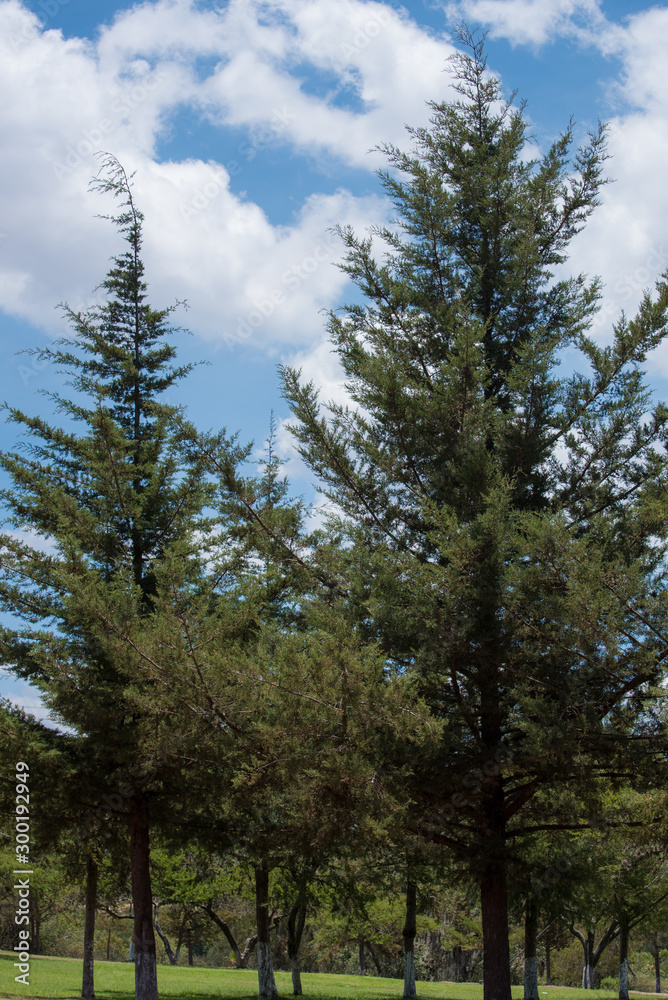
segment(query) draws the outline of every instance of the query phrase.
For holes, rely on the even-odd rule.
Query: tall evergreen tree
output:
[[[75,335],[33,352],[68,376],[69,395],[50,394],[55,410],[66,418],[65,427],[11,408],[8,416],[28,437],[22,450],[1,454],[0,463],[11,483],[1,494],[13,532],[2,537],[3,561],[0,582],[0,606],[14,617],[0,632],[1,661],[38,686],[54,715],[88,739],[100,775],[107,775],[100,788],[129,828],[133,895],[136,993],[139,1000],[157,999],[156,963],[150,875],[149,822],[179,813],[169,795],[175,757],[159,757],[164,719],[152,705],[151,692],[156,683],[133,670],[129,653],[111,655],[100,639],[100,617],[109,609],[139,606],[146,622],[152,618],[156,563],[171,543],[192,540],[195,527],[207,528],[202,516],[208,494],[199,468],[180,461],[174,433],[175,410],[160,398],[187,374],[190,366],[175,366],[168,309],[157,311],[148,306],[141,253],[143,216],[134,203],[130,179],[115,158],[106,156],[92,188],[120,200],[120,211],[111,218],[126,243],[126,251],[115,258],[102,287],[107,299],[102,304],[83,313],[64,308]]]
[[[200,843],[218,851],[226,837],[254,870],[257,895],[257,952],[260,995],[275,995],[267,914],[270,870],[289,868],[300,881],[290,942],[296,989],[299,985],[297,961],[303,905],[310,879],[335,857],[365,843],[365,832],[385,825],[387,812],[401,807],[396,798],[407,745],[418,746],[426,737],[425,712],[402,684],[387,685],[377,648],[361,641],[343,600],[313,572],[302,557],[312,539],[303,530],[301,504],[290,499],[271,450],[260,476],[243,475],[238,467],[249,453],[223,434],[202,436],[184,425],[192,453],[217,477],[218,529],[208,537],[208,553],[173,550],[157,568],[152,622],[124,606],[107,622],[109,643],[137,652],[157,685],[154,702],[168,712],[176,702],[206,726],[190,776],[216,782],[216,792],[197,805]],[[171,723],[192,728],[186,713]],[[228,778],[220,794],[217,777],[223,769]]]
[[[513,843],[542,826],[526,809],[539,788],[632,768],[631,749],[645,747],[652,720],[642,709],[666,657],[664,543],[666,532],[666,408],[650,404],[641,365],[667,332],[668,284],[661,280],[655,300],[645,294],[636,319],[619,318],[609,347],[600,347],[586,334],[600,297],[598,281],[562,277],[568,246],[599,202],[605,156],[603,127],[574,155],[572,126],[537,160],[525,157],[529,138],[523,110],[503,100],[498,81],[486,72],[482,43],[463,31],[468,50],[455,56],[457,100],[432,104],[431,127],[409,130],[416,144],[411,154],[386,145],[391,171],[380,175],[397,211],[396,224],[360,239],[347,227],[340,231],[348,254],[343,266],[367,300],[331,315],[330,332],[345,374],[351,405],[321,405],[316,389],[291,368],[283,369],[284,389],[296,419],[293,433],[335,510],[331,529],[348,540],[330,571],[345,587],[362,631],[384,646],[389,667],[414,676],[433,713],[445,721],[438,750],[413,761],[415,797],[422,807],[421,833],[451,848],[471,866],[481,888],[485,1000],[510,1000],[506,870]],[[564,349],[580,351],[582,370],[559,378],[557,368]],[[376,241],[388,251],[381,262],[375,254]]]

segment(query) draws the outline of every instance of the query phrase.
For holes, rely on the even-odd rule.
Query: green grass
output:
[[[162,965],[157,968],[160,997],[178,997],[184,1000],[209,1000],[212,996],[224,1000],[250,1000],[257,997],[257,972],[248,970],[171,967]],[[57,1000],[74,1000],[80,996],[82,964],[80,960],[44,957],[32,958],[30,964],[30,987],[15,983],[14,956],[6,952],[0,954],[0,998],[53,998]],[[401,1000],[403,983],[398,979],[303,973],[302,978],[305,998],[317,1000]],[[97,961],[95,967],[96,996],[102,1000],[132,1000],[134,993],[134,967],[128,963]],[[418,995],[425,1000],[482,1000],[482,986],[477,984],[433,983],[418,983]],[[540,987],[541,999],[550,992],[555,1000],[592,1000],[592,992],[583,990]],[[289,973],[276,972],[276,981],[281,996],[291,997],[291,978]],[[614,1000],[616,992],[599,990],[593,994],[594,1000]],[[522,987],[513,987],[513,1000],[519,1000],[523,993]]]

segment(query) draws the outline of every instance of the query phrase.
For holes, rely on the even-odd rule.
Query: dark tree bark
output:
[[[545,938],[545,964],[546,986],[552,986],[551,975],[551,964],[550,937],[548,932]]]
[[[32,947],[31,952],[35,955],[41,954],[41,914],[39,905],[35,902],[30,914],[30,939]]]
[[[620,929],[618,920],[614,920],[605,931],[598,945],[594,949],[595,932],[589,928],[586,937],[570,923],[569,930],[582,943],[584,954],[584,961],[582,979],[582,989],[593,989],[595,968],[602,954],[609,944],[618,936]]]
[[[370,942],[367,942],[367,946],[370,953],[376,969],[376,972],[379,977],[382,976],[382,969],[376,952],[373,946]]]
[[[82,990],[81,997],[90,1000],[95,997],[94,986],[94,953],[98,879],[98,865],[93,855],[89,853],[87,863],[85,905]]]
[[[481,802],[485,841],[481,863],[480,885],[483,946],[483,1000],[511,1000],[511,988],[507,880],[507,853],[506,804],[501,776],[497,773],[490,776],[484,784]],[[498,573],[495,556],[491,553],[489,565],[480,568],[488,577],[477,626],[484,639],[481,645],[477,682],[480,690],[480,734],[490,760],[495,759],[495,754],[501,744],[503,729],[500,662],[501,655],[497,645],[497,598],[494,582]]]
[[[527,902],[525,914],[524,976],[524,1000],[538,1000],[537,951],[538,903],[534,895]]]
[[[153,918],[153,904],[150,873],[150,850],[148,808],[142,796],[138,795],[132,800],[130,822],[130,843],[134,926],[132,939],[135,956],[135,1000],[158,1000],[156,952]]]
[[[159,920],[159,903],[154,903],[154,918],[153,922],[154,928],[164,946],[170,965],[174,966],[178,964],[179,953],[180,949],[180,935],[177,944],[177,950],[174,954],[169,940],[162,930]]]
[[[660,950],[656,934],[652,941],[652,949],[654,961],[655,983],[655,993],[661,993],[661,983],[660,960]]]
[[[584,949],[584,957],[582,987],[585,989],[594,989],[594,965],[593,961],[594,945],[594,932],[589,930],[586,940],[583,945]]]
[[[417,897],[416,884],[410,880],[407,885],[406,898],[406,916],[403,931],[404,957],[404,990],[403,995],[406,1000],[414,1000],[416,993],[414,947],[416,932],[416,917]]]
[[[301,895],[288,914],[287,926],[288,938],[288,955],[292,977],[293,995],[302,995],[301,972],[299,958],[299,951],[305,923],[307,908],[305,901]]]
[[[111,929],[109,929],[108,932],[107,942],[106,955],[106,960],[109,961],[110,959],[110,951],[111,933]]]
[[[363,938],[360,938],[358,944],[359,966],[358,975],[364,976],[366,972],[365,953],[365,943]]]
[[[257,942],[257,955],[259,995],[263,997],[277,997],[278,993],[274,977],[270,939],[270,927],[268,903],[269,871],[268,865],[264,862],[255,869],[256,897]]]
[[[249,957],[255,949],[257,944],[257,934],[254,934],[247,938],[241,956],[241,968],[245,968]]]
[[[490,834],[489,850],[480,878],[483,941],[483,1000],[511,1000],[511,989],[507,881],[507,861],[505,847],[506,836],[502,787],[497,778],[486,805],[487,828]]]
[[[210,901],[200,909],[221,929],[227,940],[234,955],[236,968],[240,969],[246,967],[247,954],[249,954],[248,947],[249,942],[252,941],[252,948],[256,943],[256,935],[248,939],[243,955],[231,929],[227,923],[220,918],[214,910],[212,905],[212,901]]]
[[[508,908],[505,862],[505,858],[496,863],[491,859],[486,864],[481,880],[481,902],[484,949],[483,968],[483,1000],[510,1000],[511,995],[509,943]]]
[[[629,1000],[628,987],[628,975],[629,971],[628,960],[629,928],[629,919],[627,913],[622,912],[619,916],[619,1000]]]

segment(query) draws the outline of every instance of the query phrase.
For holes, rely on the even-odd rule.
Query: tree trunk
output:
[[[148,809],[145,801],[142,796],[136,796],[132,801],[130,821],[130,845],[134,926],[132,938],[135,956],[135,1000],[158,1000],[156,953],[153,919],[153,906],[150,871],[150,851]]]
[[[293,995],[300,996],[303,994],[301,979],[301,972],[299,958],[294,958],[290,957],[289,961],[292,980],[293,991]]]
[[[655,982],[655,993],[661,993],[661,984],[660,961],[660,949],[656,935],[653,940],[653,954],[654,960]]]
[[[155,930],[162,942],[169,961],[170,965],[174,966],[178,964],[180,944],[178,945],[176,954],[172,951],[171,945],[167,937],[162,930],[158,917],[159,903],[154,904],[154,917],[153,924]]]
[[[628,987],[628,954],[629,932],[629,923],[628,916],[624,911],[618,916],[620,929],[619,938],[619,1000],[629,1000]]]
[[[38,904],[34,903],[33,908],[30,914],[30,929],[31,953],[37,955],[41,953],[41,912]]]
[[[358,943],[359,965],[359,969],[358,973],[360,976],[364,976],[366,971],[365,966],[365,943],[363,938],[360,938]]]
[[[245,968],[249,957],[255,949],[257,944],[257,934],[252,934],[246,941],[240,957],[240,968]]]
[[[288,914],[287,926],[288,938],[288,955],[292,977],[293,995],[302,995],[301,972],[299,958],[299,951],[304,928],[307,908],[304,898],[300,895],[297,901]]]
[[[382,969],[375,950],[370,942],[367,942],[367,946],[370,953],[373,961],[376,968],[376,972],[379,977],[382,976]]]
[[[278,997],[278,992],[275,983],[269,934],[268,890],[269,882],[269,870],[267,864],[264,862],[255,869],[256,897],[257,945],[257,956],[259,995],[263,997]]]
[[[416,907],[417,899],[415,882],[409,881],[407,885],[406,898],[406,916],[403,931],[404,955],[404,988],[403,997],[412,1000],[416,997],[415,966],[414,953],[414,944],[416,933]]]
[[[109,929],[108,932],[107,944],[106,953],[106,960],[109,961],[110,959],[110,951],[111,933],[111,929]]]
[[[549,932],[545,937],[545,964],[546,986],[552,986],[551,975],[551,962],[550,939]]]
[[[509,940],[508,911],[505,856],[500,854],[489,857],[480,881],[481,897],[483,944],[483,1000],[511,1000]]]
[[[535,895],[527,901],[525,916],[524,970],[524,1000],[538,1000],[537,951],[538,905]]]
[[[212,902],[210,902],[205,906],[201,908],[209,917],[223,932],[231,948],[234,955],[236,968],[240,969],[246,967],[246,960],[247,948],[244,952],[244,955],[242,955],[238,944],[228,924],[217,915],[213,909]],[[254,947],[256,941],[255,937],[251,939]]]
[[[584,960],[582,982],[582,989],[593,989],[594,983],[594,963],[593,959],[594,945],[594,931],[588,931],[586,940],[583,942],[584,954]]]
[[[89,853],[87,861],[84,937],[83,956],[82,997],[91,1000],[95,997],[94,986],[94,960],[95,926],[97,902],[98,872],[98,866],[93,855]]]
[[[193,949],[192,936],[189,932],[187,941],[188,949],[188,964],[190,968],[194,965],[193,958]]]
[[[462,951],[461,946],[457,945],[453,947],[453,956],[454,972],[455,982],[459,983],[461,978],[462,956]]]
[[[511,981],[508,914],[506,805],[501,774],[496,774],[483,783],[481,801],[484,823],[480,833],[484,839],[481,845],[483,855],[480,882],[483,949],[483,1000],[511,1000]],[[501,745],[502,724],[500,655],[496,645],[497,626],[496,622],[497,598],[491,582],[486,586],[477,624],[481,631],[480,667],[478,676],[480,687],[480,735],[491,760]],[[480,566],[480,572],[493,578],[497,572],[496,555],[490,554],[490,565]]]
[[[184,907],[183,912],[183,916],[179,930],[178,939],[175,957],[176,959],[176,964],[178,965],[181,950],[184,939],[184,933],[189,917],[189,913],[187,907]],[[190,928],[188,931],[188,935],[190,935]]]

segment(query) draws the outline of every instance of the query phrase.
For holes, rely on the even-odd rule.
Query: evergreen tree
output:
[[[40,688],[53,716],[86,737],[101,780],[99,795],[129,828],[133,895],[136,993],[139,1000],[157,999],[156,963],[150,876],[149,822],[180,814],[169,788],[179,787],[180,767],[175,756],[161,754],[160,743],[165,731],[163,714],[157,713],[150,694],[156,683],[138,672],[129,651],[111,653],[100,637],[105,618],[136,606],[147,623],[154,614],[155,566],[171,543],[193,541],[193,531],[207,529],[202,514],[208,495],[199,469],[180,460],[174,430],[175,410],[159,399],[191,370],[175,365],[168,309],[157,311],[148,306],[141,253],[143,216],[134,203],[130,180],[114,157],[106,156],[92,188],[120,200],[120,212],[111,217],[128,248],[114,260],[102,287],[107,298],[101,305],[81,313],[64,307],[75,335],[33,352],[68,376],[69,395],[52,394],[51,401],[66,421],[65,427],[11,408],[8,418],[28,435],[23,450],[1,454],[0,462],[12,485],[1,493],[13,532],[2,537],[4,556],[0,581],[0,605],[14,617],[0,632],[1,661]]]
[[[239,468],[249,453],[223,434],[203,436],[183,426],[193,455],[216,476],[217,529],[208,537],[207,550],[185,552],[175,547],[156,568],[155,615],[146,623],[137,609],[120,608],[107,633],[121,656],[128,647],[138,654],[156,684],[155,703],[168,712],[175,703],[188,710],[172,718],[172,726],[190,728],[189,713],[204,724],[197,756],[189,778],[211,784],[222,771],[228,776],[223,795],[219,788],[196,806],[199,844],[217,852],[231,847],[254,871],[256,890],[259,995],[275,996],[268,923],[270,873],[280,868],[293,870],[297,879],[289,946],[296,990],[300,990],[298,951],[309,879],[340,853],[367,847],[394,808],[400,809],[401,774],[407,745],[416,746],[425,738],[424,713],[404,684],[387,685],[381,658],[373,645],[361,642],[343,600],[313,574],[302,556],[313,540],[304,533],[302,505],[289,499],[287,482],[279,478],[280,464],[270,452],[260,476],[242,475]]]
[[[431,127],[409,130],[416,144],[411,154],[385,146],[391,169],[380,177],[398,212],[396,224],[360,240],[349,228],[340,230],[347,253],[344,267],[366,299],[330,316],[330,333],[344,370],[351,406],[329,404],[323,412],[315,386],[302,384],[298,370],[284,368],[284,390],[296,418],[294,430],[300,449],[334,508],[330,529],[349,543],[329,552],[329,572],[346,592],[362,634],[382,644],[390,671],[415,677],[434,714],[445,722],[437,749],[412,761],[420,831],[466,859],[481,888],[485,1000],[510,1000],[506,868],[516,839],[542,827],[526,810],[538,789],[636,767],[653,727],[651,713],[642,711],[666,657],[664,543],[666,532],[666,409],[651,405],[641,374],[646,355],[665,337],[668,284],[661,280],[655,300],[645,294],[636,319],[619,318],[610,346],[600,347],[586,334],[600,295],[598,281],[562,277],[568,246],[599,202],[605,157],[603,127],[574,155],[572,126],[539,159],[526,159],[528,132],[523,110],[503,100],[498,81],[486,72],[482,43],[462,32],[470,51],[455,56],[457,100],[432,104]],[[581,371],[559,377],[556,368],[565,349],[580,351]],[[381,262],[376,257],[376,241],[388,251]]]

